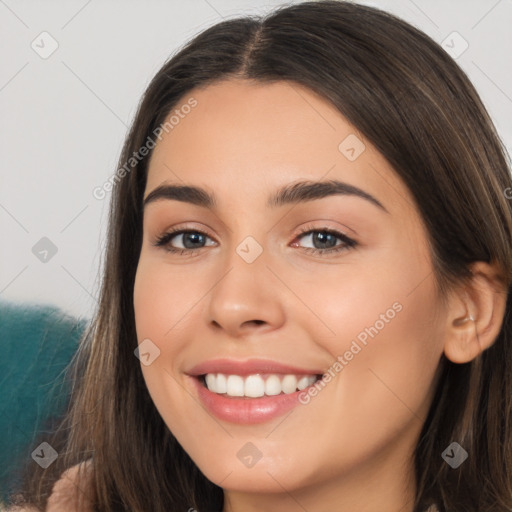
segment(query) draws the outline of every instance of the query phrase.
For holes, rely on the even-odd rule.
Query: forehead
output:
[[[166,119],[172,121],[153,151],[149,167],[146,194],[164,182],[200,185],[215,191],[217,198],[230,197],[230,205],[234,204],[232,191],[245,191],[247,197],[240,198],[241,204],[249,199],[260,198],[263,205],[271,191],[275,188],[297,180],[339,180],[358,187],[377,197],[390,211],[414,203],[408,190],[388,163],[364,137],[340,113],[334,106],[311,90],[292,82],[258,83],[243,80],[231,80],[192,90],[181,99]],[[192,99],[196,101],[194,108],[183,108]]]

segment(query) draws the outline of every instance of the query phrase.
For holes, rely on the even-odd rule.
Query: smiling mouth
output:
[[[231,374],[217,373],[210,373],[196,376],[200,383],[211,392],[222,396],[236,398],[253,398],[274,396],[286,394],[291,394],[305,389],[321,379],[322,374],[310,375],[280,374],[254,374],[243,376]]]

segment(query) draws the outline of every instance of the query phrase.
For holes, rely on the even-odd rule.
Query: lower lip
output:
[[[200,382],[199,378],[194,377],[190,377],[196,386],[199,398],[208,411],[220,419],[229,422],[239,424],[253,424],[265,422],[280,416],[297,406],[302,404],[298,399],[300,393],[307,392],[308,388],[288,394],[281,394],[273,396],[265,396],[257,398],[235,397],[230,397],[211,392]]]

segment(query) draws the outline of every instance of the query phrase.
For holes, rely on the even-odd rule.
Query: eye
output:
[[[195,250],[203,248],[201,244],[205,242],[205,239],[210,238],[205,232],[198,230],[177,229],[166,233],[159,237],[154,244],[155,246],[162,247],[169,252],[182,254],[189,253]],[[179,240],[181,237],[181,243],[182,247],[173,247],[170,242],[175,238]]]
[[[343,233],[329,228],[316,228],[306,227],[301,231],[296,239],[307,239],[315,245],[320,247],[304,247],[300,245],[295,241],[291,243],[292,247],[298,247],[306,252],[320,255],[331,254],[356,247],[359,244],[354,240]],[[200,230],[182,229],[177,228],[161,235],[152,245],[160,247],[171,253],[190,256],[197,252],[200,249],[204,248],[207,239],[213,240],[208,234]],[[179,240],[180,246],[177,247],[172,244],[174,239]]]
[[[308,227],[305,227],[301,232],[297,238],[300,239],[310,239],[308,240],[318,247],[303,247],[301,248],[307,252],[322,255],[336,253],[344,250],[348,250],[357,246],[357,242],[343,233],[329,228],[316,229]],[[298,247],[298,243],[294,241],[291,246]],[[335,243],[337,238],[341,243]]]

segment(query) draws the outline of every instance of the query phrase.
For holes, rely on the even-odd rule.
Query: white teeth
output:
[[[224,394],[235,397],[242,397],[244,396],[254,398],[266,395],[271,396],[277,395],[282,393],[289,394],[297,390],[302,390],[311,385],[318,379],[314,375],[306,376],[297,376],[292,374],[282,375],[274,374],[270,375],[265,379],[259,374],[250,375],[245,377],[234,375],[227,375],[220,373],[218,374],[208,374],[205,376],[206,386],[210,391],[219,394]]]
[[[265,388],[265,384],[261,376],[257,375],[252,375],[245,378],[244,392],[245,396],[252,397],[260,397],[264,395]]]
[[[205,377],[207,387],[211,390],[212,388],[216,387],[216,376],[213,374],[207,374]]]
[[[244,380],[241,376],[235,375],[230,375],[227,379],[227,391],[226,391],[229,396],[244,396]]]
[[[276,375],[270,375],[267,379],[265,383],[265,394],[269,396],[277,395],[281,393],[282,391],[280,378]]]
[[[223,374],[218,374],[216,380],[216,384],[215,384],[217,392],[218,393],[222,393],[222,394],[227,392],[227,379],[225,375]]]
[[[283,392],[287,394],[295,392],[297,387],[297,378],[293,375],[286,375],[283,379],[281,383],[282,388]]]
[[[310,384],[309,378],[306,375],[299,380],[297,384],[297,388],[300,390],[302,390],[309,386]]]

